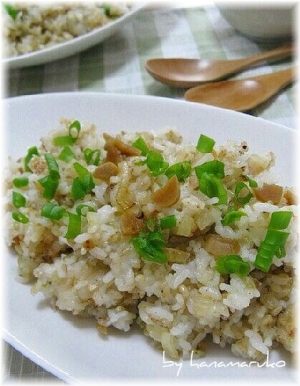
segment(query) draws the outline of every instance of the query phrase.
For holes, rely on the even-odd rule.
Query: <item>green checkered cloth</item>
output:
[[[270,44],[258,44],[237,33],[221,16],[217,8],[211,6],[206,8],[168,9],[147,9],[142,11],[113,36],[102,43],[78,55],[41,66],[7,71],[7,96],[70,91],[95,91],[102,92],[161,96],[179,99],[183,99],[183,89],[172,89],[154,80],[147,72],[145,68],[145,63],[148,59],[156,57],[184,57],[201,58],[231,59],[249,56],[275,47]],[[289,127],[296,128],[295,100],[296,86],[290,86],[281,93],[275,96],[259,107],[249,113]],[[279,63],[251,68],[235,77],[240,78],[284,69],[291,65],[291,59]]]
[[[7,97],[54,92],[87,91],[160,96],[178,99],[183,99],[183,90],[170,88],[154,80],[145,69],[145,63],[148,59],[156,57],[179,57],[231,59],[249,56],[275,47],[270,44],[259,44],[248,39],[235,31],[221,16],[217,8],[212,5],[201,8],[175,8],[165,7],[144,9],[125,25],[114,35],[102,43],[75,56],[41,66],[6,71],[6,83],[5,92]],[[296,86],[292,85],[266,103],[252,110],[250,114],[296,129]],[[20,354],[5,343],[4,348],[4,379],[11,382],[22,380],[50,380],[55,378]],[[235,77],[239,78],[277,71],[291,66],[291,59],[283,62],[254,67]]]

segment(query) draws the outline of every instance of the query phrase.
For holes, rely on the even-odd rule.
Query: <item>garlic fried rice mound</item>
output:
[[[294,353],[295,341],[295,259],[297,244],[297,207],[295,193],[291,188],[280,185],[271,171],[276,159],[273,153],[252,154],[246,142],[238,143],[231,141],[221,145],[205,135],[200,135],[197,143],[187,144],[179,134],[170,129],[155,133],[138,133],[120,132],[115,136],[97,131],[95,125],[62,118],[58,130],[41,139],[40,146],[32,146],[20,160],[12,160],[6,177],[7,199],[5,215],[7,244],[16,250],[18,257],[19,280],[32,283],[32,294],[42,292],[55,309],[64,310],[80,316],[93,316],[100,333],[108,334],[111,326],[127,332],[134,322],[171,358],[188,357],[193,350],[194,355],[205,355],[205,337],[222,347],[230,345],[234,355],[261,361],[273,347],[281,346]]]

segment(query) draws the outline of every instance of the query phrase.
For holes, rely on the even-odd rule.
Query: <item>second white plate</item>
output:
[[[2,63],[10,69],[45,64],[45,63],[61,59],[74,55],[104,41],[106,39],[112,35],[122,26],[132,18],[139,11],[146,5],[142,3],[136,3],[129,11],[115,20],[105,25],[95,29],[88,33],[62,43],[40,50],[18,56],[3,59]]]

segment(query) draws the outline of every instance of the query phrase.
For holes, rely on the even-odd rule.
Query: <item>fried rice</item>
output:
[[[281,346],[289,352],[295,352],[295,306],[296,302],[295,257],[297,250],[297,212],[296,195],[292,188],[281,186],[272,171],[276,156],[271,152],[252,154],[246,142],[238,143],[231,140],[223,144],[215,143],[210,151],[199,150],[195,144],[187,143],[173,128],[156,132],[119,132],[115,137],[99,132],[93,124],[63,118],[57,129],[44,138],[34,151],[17,160],[11,159],[6,178],[7,199],[5,217],[7,226],[6,243],[17,251],[19,280],[32,285],[32,294],[43,293],[53,308],[70,312],[79,317],[93,317],[100,334],[108,334],[114,328],[127,332],[136,323],[145,335],[171,358],[188,357],[192,352],[196,355],[205,355],[207,338],[221,347],[229,346],[235,355],[260,361],[274,348]],[[266,236],[272,214],[280,211],[292,213],[291,221],[285,230],[288,234],[283,255],[273,257],[270,268],[265,271],[257,268],[256,263],[259,247]],[[226,193],[226,202],[220,204],[220,199],[200,188],[197,167],[216,160],[224,166],[224,175],[221,180]],[[236,270],[225,272],[217,268],[217,260],[224,255],[235,255],[249,268],[246,273]],[[55,191],[47,197],[45,181],[51,175],[59,179]],[[170,175],[167,171],[174,165],[191,165],[189,173]],[[157,170],[158,160],[153,169],[147,159],[147,151],[159,156],[165,167]],[[84,174],[91,183],[80,195],[74,188],[74,180],[83,182]],[[224,217],[231,211],[243,212],[239,218],[224,225]],[[151,255],[144,252],[150,239],[161,253]],[[247,200],[237,200],[236,185],[242,184]],[[47,213],[43,210],[49,202],[62,216]],[[163,229],[161,219],[173,219],[172,224]],[[71,229],[71,218],[77,218],[77,232]],[[70,127],[79,127],[76,138],[70,134]],[[56,138],[69,138],[65,144]],[[51,155],[51,163],[46,155]]]
[[[115,20],[126,13],[130,11],[130,5],[123,3],[99,3],[88,2],[84,3],[76,2],[39,3],[21,2],[10,2],[2,6],[3,28],[3,55],[6,57],[13,57],[41,50],[70,40],[86,34]]]

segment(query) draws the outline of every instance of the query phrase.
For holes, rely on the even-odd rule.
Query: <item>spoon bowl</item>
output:
[[[147,70],[152,76],[156,80],[171,87],[186,88],[194,87],[200,83],[214,81],[222,79],[228,76],[241,71],[255,64],[268,59],[277,59],[289,57],[294,51],[292,44],[269,51],[265,52],[246,58],[231,60],[190,59],[188,58],[163,58],[151,59],[147,61],[145,66]]]
[[[190,89],[186,92],[184,96],[186,100],[194,102],[202,103],[219,107],[237,111],[247,111],[259,105],[267,100],[296,79],[296,71],[293,67],[288,69],[272,73],[244,79],[223,81],[201,85]]]

